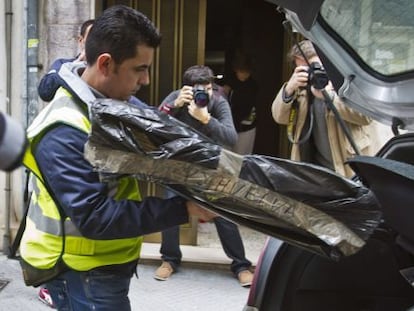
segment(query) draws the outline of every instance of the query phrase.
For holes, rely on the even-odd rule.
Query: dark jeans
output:
[[[246,259],[244,248],[240,233],[237,225],[221,217],[216,217],[214,220],[219,237],[225,254],[232,260],[231,267],[231,271],[236,275],[241,271],[247,269],[251,266],[251,262]],[[162,255],[161,258],[171,264],[174,270],[176,271],[181,262],[182,254],[179,245],[179,226],[175,226],[162,232],[162,242],[160,251]]]
[[[77,272],[70,270],[52,281],[47,283],[46,286],[50,293],[54,304],[59,311],[77,311],[81,310],[86,311],[90,310],[101,311],[131,311],[130,301],[128,295],[131,277],[123,273],[119,273],[115,271],[104,271],[94,270],[86,272]]]

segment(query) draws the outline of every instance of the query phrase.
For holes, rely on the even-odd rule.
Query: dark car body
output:
[[[296,246],[270,237],[264,248],[256,268],[255,276],[244,311],[401,311],[414,310],[414,142],[414,133],[408,132],[414,129],[414,6],[414,2],[409,0],[390,1],[384,0],[315,0],[269,0],[284,14],[291,27],[313,42],[329,76],[341,98],[351,107],[391,127],[396,135],[383,147],[375,157],[357,157],[350,162],[358,180],[373,191],[383,211],[383,221],[361,250],[355,254],[335,261],[323,257]],[[409,131],[400,135],[402,129]]]

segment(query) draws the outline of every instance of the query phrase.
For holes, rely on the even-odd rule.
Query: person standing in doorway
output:
[[[232,150],[237,153],[244,155],[253,153],[256,131],[256,108],[258,89],[258,85],[252,76],[253,64],[252,58],[246,54],[240,51],[237,51],[232,62],[232,74],[226,81],[223,87],[228,99],[231,108],[234,125],[238,135],[237,141]]]

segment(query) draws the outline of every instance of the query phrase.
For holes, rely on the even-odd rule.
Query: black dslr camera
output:
[[[204,86],[200,85],[195,85],[193,88],[193,96],[195,104],[199,107],[202,108],[207,106],[209,102],[209,95],[205,90]]]
[[[320,63],[316,62],[312,62],[307,72],[308,72],[308,85],[313,86],[316,90],[321,90],[325,88],[329,81],[328,75]]]
[[[15,169],[21,165],[27,144],[26,132],[22,126],[8,115],[3,113],[0,110],[0,171],[4,171],[9,172]]]

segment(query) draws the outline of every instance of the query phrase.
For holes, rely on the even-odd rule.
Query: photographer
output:
[[[353,171],[344,163],[347,159],[355,155],[355,151],[345,134],[332,110],[327,107],[322,91],[314,85],[319,78],[326,78],[327,84],[324,88],[349,131],[361,154],[372,155],[380,147],[376,145],[377,138],[376,128],[371,119],[347,107],[338,97],[324,71],[320,60],[310,40],[299,41],[299,48],[295,43],[288,55],[288,59],[293,62],[295,68],[289,80],[281,88],[272,105],[272,116],[276,122],[287,126],[288,138],[292,144],[291,155],[292,160],[312,163],[329,168],[342,175],[349,177],[353,175]],[[308,68],[310,63],[313,68]],[[303,54],[308,61],[303,58]]]
[[[237,138],[237,134],[234,128],[230,107],[226,99],[213,89],[214,76],[212,70],[206,66],[196,65],[188,68],[184,73],[183,78],[183,87],[171,93],[164,99],[159,108],[160,110],[165,112],[196,129],[220,144],[229,147],[233,146],[236,142]]]
[[[230,107],[226,99],[220,95],[218,91],[213,89],[214,76],[212,71],[209,67],[196,65],[187,69],[183,76],[183,86],[180,90],[174,91],[165,98],[159,109],[171,115],[207,136],[219,144],[230,148],[236,143],[237,133],[234,127]],[[221,217],[215,217],[214,222],[225,253],[232,261],[230,269],[238,279],[241,286],[245,287],[250,286],[254,276],[251,271],[251,262],[246,259],[242,239],[237,225]],[[179,247],[179,227],[175,226],[162,232],[161,257],[163,262],[155,273],[155,279],[163,281],[167,280],[178,268],[181,263],[182,254]]]

